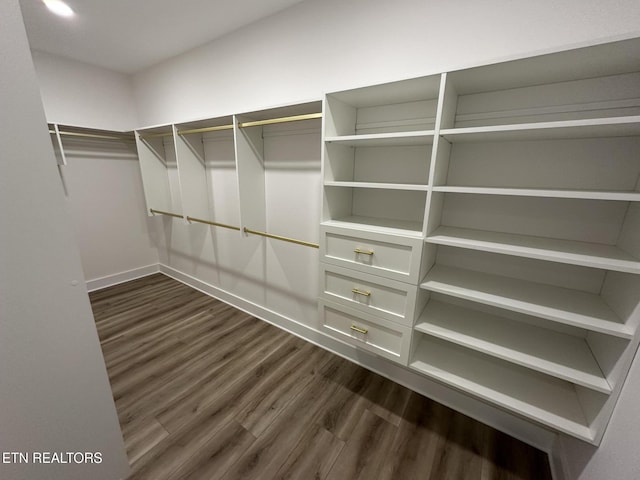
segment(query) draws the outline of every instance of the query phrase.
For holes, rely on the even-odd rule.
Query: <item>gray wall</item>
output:
[[[4,1],[0,24],[0,184],[0,452],[23,452],[29,455],[30,464],[0,464],[0,477],[4,480],[87,480],[113,480],[126,476],[128,467],[116,414],[84,282],[79,256],[64,203],[64,197],[55,162],[18,1]],[[43,452],[101,452],[103,460],[100,464],[67,464],[45,465],[32,463],[32,453]]]

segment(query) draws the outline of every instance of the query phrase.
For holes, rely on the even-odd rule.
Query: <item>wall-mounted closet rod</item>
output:
[[[313,248],[319,248],[318,244],[286,237],[277,235],[275,235],[264,232],[252,230],[245,227],[244,230],[245,233],[253,234],[270,238],[288,242],[305,246]]]
[[[210,132],[225,130],[230,130],[234,128],[233,124],[229,125],[222,125],[218,126],[208,127],[193,129],[182,130],[178,130],[178,134],[181,135]]]
[[[254,121],[239,123],[237,127],[242,128],[273,124],[290,122],[322,118],[322,113],[310,113],[312,114],[307,114],[292,116],[263,120]]]
[[[190,222],[196,222],[209,225],[226,228],[238,231],[242,230],[238,227],[226,224],[201,219],[188,216],[185,218]]]
[[[152,214],[156,214],[174,217],[177,218],[184,218],[183,215],[181,215],[169,212],[162,211],[154,209],[150,209],[150,211]]]
[[[174,134],[171,132],[167,132],[165,133],[145,134],[139,134],[140,138],[145,139],[168,137],[172,136]]]
[[[57,132],[61,135],[70,136],[91,138],[113,140],[123,140],[132,141],[135,139],[131,136],[125,135],[106,135],[86,133],[78,132],[73,132],[60,130]],[[49,134],[56,134],[56,131],[49,129]]]
[[[246,128],[256,126],[290,122],[322,118],[322,113],[313,113],[311,114],[307,114],[270,119],[239,123],[238,128]],[[233,125],[221,125],[219,126],[205,127],[201,128],[180,130],[177,133],[181,135],[210,132],[233,129]],[[145,139],[152,138],[168,137],[172,135],[171,131],[166,133],[146,134],[140,134],[140,137]]]

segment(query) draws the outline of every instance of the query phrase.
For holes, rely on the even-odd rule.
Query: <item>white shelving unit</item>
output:
[[[629,61],[628,53],[639,45],[636,40],[443,74],[441,93],[442,122],[434,127],[442,140],[434,144],[434,175],[429,194],[426,240],[433,265],[420,287],[431,293],[431,299],[415,326],[412,368],[453,387],[555,429],[593,443],[600,441],[638,342],[638,313],[629,313],[628,304],[640,304],[637,278],[640,268],[640,217],[637,213],[640,196],[640,62]]]
[[[419,277],[420,290],[430,298],[425,308],[415,308],[409,368],[475,398],[559,432],[599,444],[640,339],[640,157],[640,61],[635,54],[640,43],[638,39],[464,70],[434,76],[328,94],[325,101],[324,178],[324,256],[321,261],[385,277],[387,270],[376,268],[376,248],[357,235],[388,235],[389,245],[401,246],[400,238],[422,238],[425,246],[418,255],[415,248],[403,250]],[[321,296],[328,305],[337,296],[330,267]],[[349,276],[341,269],[339,302],[363,300],[348,298]],[[361,250],[360,245],[369,245],[366,258],[351,254],[349,249]],[[354,275],[353,285],[365,284]]]
[[[244,233],[229,232],[216,239],[214,229],[198,231],[197,249],[210,237],[216,249],[199,268],[210,274],[218,267],[219,284],[240,299],[315,329],[313,337],[360,353],[360,349],[393,363],[425,394],[426,377],[444,386],[433,396],[489,423],[535,424],[531,432],[550,429],[599,445],[640,341],[640,59],[637,39],[327,94],[323,101],[141,130],[136,135],[148,209],[227,225]],[[186,237],[196,227],[175,230]],[[323,111],[322,140],[319,115]],[[240,276],[233,268],[242,263]]]
[[[416,235],[422,232],[428,189],[431,152],[435,133],[434,129],[440,80],[439,75],[392,84],[328,94],[325,101],[324,169],[324,196],[323,221],[330,225],[350,224],[367,228],[374,226],[379,231]]]
[[[319,329],[340,340],[374,352],[407,366],[413,324],[429,295],[417,288],[417,282],[426,270],[422,258],[424,221],[428,195],[440,82],[440,75],[406,81],[329,94],[325,99],[323,170],[324,195],[320,250],[321,258]],[[374,349],[371,345],[387,342],[392,350]],[[331,326],[337,317],[341,319],[342,331]],[[347,318],[352,322],[351,329],[347,328]]]

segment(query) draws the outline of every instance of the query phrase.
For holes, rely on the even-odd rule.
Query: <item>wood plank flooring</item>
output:
[[[272,479],[311,480],[502,480],[551,479],[547,457],[540,451],[447,408],[341,358],[207,296],[161,274],[157,274],[89,294],[93,309],[132,471],[129,480],[268,480]]]

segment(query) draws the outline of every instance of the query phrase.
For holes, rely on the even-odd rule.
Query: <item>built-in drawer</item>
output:
[[[322,225],[320,249],[321,260],[327,263],[410,283],[417,284],[419,280],[423,242],[422,237],[406,237],[398,235],[384,234],[376,232],[354,231],[337,227]]]
[[[362,312],[371,314],[412,327],[416,316],[416,310],[418,314],[426,304],[428,297],[428,292],[410,284],[360,272],[329,264],[321,263],[320,268],[320,297],[330,301],[349,306]]]
[[[333,337],[406,366],[408,361],[412,329],[408,327],[380,318],[365,314],[351,308],[325,301],[321,299],[319,303],[321,330]]]

